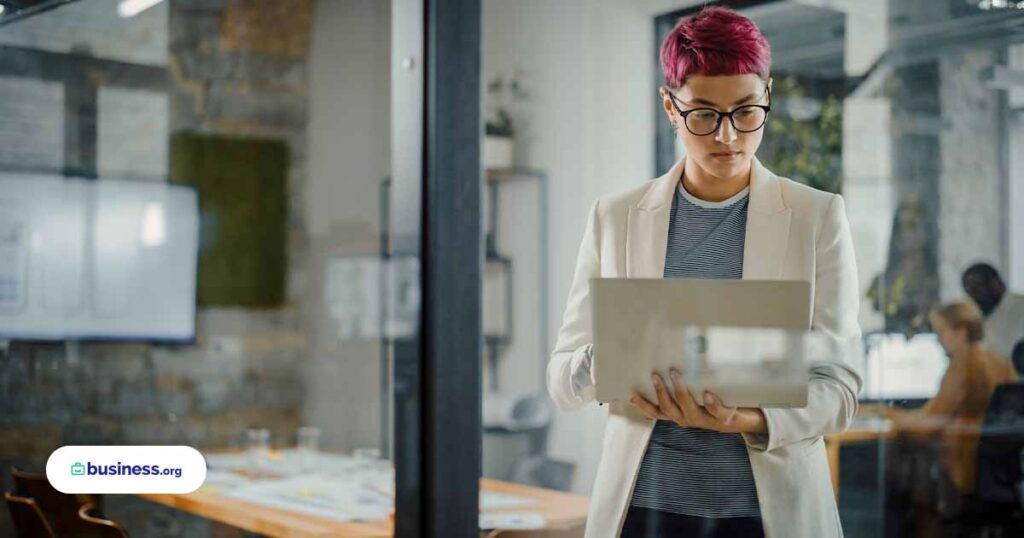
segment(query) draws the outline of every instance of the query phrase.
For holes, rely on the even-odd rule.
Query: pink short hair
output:
[[[771,61],[771,55],[769,43],[754,22],[730,9],[717,6],[709,6],[696,14],[680,20],[663,42],[660,52],[661,62],[666,84],[672,89],[681,87],[690,75],[703,75],[707,76],[757,74],[764,79],[768,78]]]

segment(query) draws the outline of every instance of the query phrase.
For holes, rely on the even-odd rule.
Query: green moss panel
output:
[[[289,165],[289,149],[284,141],[226,137],[180,132],[171,139],[170,182],[194,187],[198,193],[201,221],[197,293],[199,306],[277,307],[284,303],[287,260],[287,177]]]

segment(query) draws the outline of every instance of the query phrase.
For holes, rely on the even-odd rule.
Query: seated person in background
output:
[[[985,338],[984,343],[992,352],[1006,359],[1010,359],[1014,344],[1024,337],[1024,295],[1009,292],[998,271],[989,264],[979,263],[971,266],[962,274],[962,284],[964,289],[984,315]]]
[[[917,437],[938,434],[942,437],[942,463],[957,489],[964,493],[974,492],[978,432],[991,396],[998,385],[1016,382],[1017,376],[1010,362],[993,354],[981,345],[984,332],[981,314],[977,307],[967,302],[954,302],[931,312],[930,321],[950,360],[937,395],[919,409],[898,414],[894,417],[896,428]]]

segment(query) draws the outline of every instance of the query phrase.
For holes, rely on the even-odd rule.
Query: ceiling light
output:
[[[976,4],[979,9],[989,11],[987,10],[1018,9],[1024,9],[1024,1],[998,0],[977,0]],[[969,5],[972,2],[968,1]]]
[[[146,10],[162,2],[164,0],[122,0],[118,6],[118,14],[123,18],[128,18],[133,17]]]
[[[0,5],[0,16],[2,16],[5,10],[5,6],[1,4]]]

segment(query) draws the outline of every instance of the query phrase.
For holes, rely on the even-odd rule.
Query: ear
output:
[[[659,94],[662,100],[663,108],[668,117],[670,121],[673,120],[673,112],[674,112],[671,100],[669,96],[669,90],[662,86],[659,90]]]

